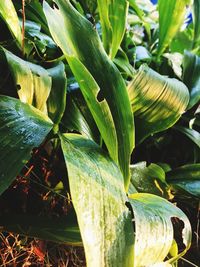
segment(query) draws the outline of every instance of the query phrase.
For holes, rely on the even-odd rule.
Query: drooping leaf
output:
[[[42,67],[33,63],[24,60],[18,57],[12,53],[3,48],[3,54],[4,52],[8,63],[8,67],[9,67],[14,80],[19,97],[22,102],[30,104],[34,106],[38,109],[47,114],[47,109],[46,102],[51,90],[51,78],[46,70]]]
[[[184,55],[183,68],[183,79],[184,83],[188,86],[190,93],[190,100],[187,109],[189,109],[191,108],[200,101],[200,57],[188,51],[185,51]]]
[[[104,47],[106,51],[112,60],[114,58],[119,48],[125,31],[126,25],[126,20],[128,8],[128,2],[125,0],[113,0],[115,1],[107,0],[97,0],[98,5],[98,9],[101,23],[102,31],[102,35]]]
[[[131,176],[131,182],[138,191],[139,192],[155,194],[159,196],[166,197],[167,199],[168,195],[168,191],[167,193],[168,188],[167,184],[165,180],[165,173],[163,169],[159,166],[153,163],[148,166],[147,166],[146,162],[141,162],[130,166]],[[134,193],[129,190],[129,194],[130,194]]]
[[[181,115],[185,110],[188,104],[189,100],[189,93],[187,87],[181,82],[175,79],[171,79],[165,76],[162,76],[151,69],[144,65],[142,65],[135,77],[129,85],[128,90],[133,112],[135,116],[136,134],[137,142],[141,142],[143,140],[151,134],[167,129],[171,126],[179,119]]]
[[[158,1],[159,21],[159,37],[158,56],[159,56],[163,53],[174,37],[180,28],[184,20],[184,19],[186,12],[187,6],[191,4],[191,0],[168,0],[162,1],[164,0],[160,0]]]
[[[27,215],[17,215],[13,214],[11,215],[5,215],[0,217],[0,227],[2,231],[7,232],[13,232],[18,234],[27,236],[46,240],[59,243],[76,246],[82,246],[82,242],[79,229],[77,225],[68,221],[68,218],[56,219]]]
[[[192,164],[188,165],[185,165],[178,168],[170,171],[166,173],[166,177],[167,181],[168,182],[173,186],[175,190],[181,190],[181,192],[184,191],[196,197],[200,198],[200,164]]]
[[[23,167],[31,157],[31,152],[34,147],[38,147],[43,141],[46,136],[49,132],[52,129],[53,125],[50,119],[38,110],[31,106],[27,104],[22,103],[20,100],[5,96],[0,96],[0,194],[5,191],[19,173]]]
[[[117,166],[103,150],[93,142],[79,135],[71,134],[60,135],[62,148],[67,166],[71,194],[73,203],[77,216],[86,255],[87,267],[94,267],[110,266],[121,267],[128,267],[133,265],[133,228],[131,220],[131,215],[125,204],[127,198],[124,190],[123,179],[122,175]]]
[[[101,100],[107,99],[102,104],[106,106],[107,101],[113,120],[117,135],[119,164],[124,176],[126,189],[128,187],[129,181],[129,166],[130,154],[133,148],[134,143],[133,122],[132,114],[129,100],[124,82],[118,70],[106,54],[103,48],[97,33],[89,21],[80,15],[71,5],[68,1],[60,0],[56,0],[57,7],[52,8],[44,1],[44,10],[52,36],[63,52],[66,56],[70,66],[73,71],[75,76],[79,82],[80,86],[88,105],[90,101],[86,99],[86,93],[90,98],[95,100],[93,105],[89,106],[91,112],[94,117],[94,112],[90,107],[100,110],[94,118],[101,134],[112,158],[116,159],[118,157],[115,154],[117,150],[114,131],[109,132],[112,127],[103,120],[99,119],[102,117],[101,113],[104,112],[104,116],[108,119],[110,116],[107,108],[102,110],[100,104]],[[91,86],[91,82],[94,85],[93,90],[89,89],[86,92],[86,84]],[[114,150],[110,149],[109,141],[114,146]],[[82,72],[86,73],[83,80],[81,83]],[[97,123],[97,119],[103,124],[103,128]],[[63,30],[62,34],[58,34],[61,26]],[[109,139],[107,135],[108,134],[113,137],[113,139]],[[97,83],[101,91],[97,90]],[[97,100],[99,99],[99,106]],[[106,128],[106,134],[104,131]]]
[[[175,206],[166,200],[160,197],[154,195],[143,193],[137,193],[129,196],[129,201],[132,207],[135,219],[135,244],[134,251],[135,259],[134,266],[154,266],[162,266],[164,260],[168,254],[173,243],[173,227],[171,219],[176,218],[184,222],[184,227],[182,233],[183,242],[185,246],[185,250],[178,255],[171,259],[165,262],[165,264],[173,262],[178,257],[182,256],[189,248],[191,243],[191,228],[189,220],[183,212]]]
[[[3,19],[7,25],[9,29],[12,34],[16,39],[18,45],[21,49],[22,41],[22,34],[18,16],[14,6],[12,0],[1,0],[0,3],[0,15]]]
[[[66,95],[67,87],[66,89],[67,84],[67,80],[65,72],[64,64],[60,62],[59,64],[54,67],[53,67],[47,71],[52,78],[52,86],[51,91],[49,97],[47,101],[48,111],[49,116],[52,120],[56,124],[58,125],[64,113],[66,104]]]
[[[185,135],[194,143],[200,148],[200,133],[197,131],[193,129],[188,128],[180,126],[175,126],[174,128],[179,131]]]

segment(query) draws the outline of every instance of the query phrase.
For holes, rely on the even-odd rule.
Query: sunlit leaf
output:
[[[109,139],[107,135],[115,137],[113,130],[110,132],[112,125],[106,124],[104,120],[110,117],[109,112],[101,109],[101,100],[103,105],[105,105],[107,101],[114,122],[114,126],[116,130],[117,138],[119,164],[124,175],[126,188],[128,187],[129,181],[129,162],[134,143],[133,128],[133,119],[130,104],[127,93],[125,84],[118,70],[106,54],[97,33],[90,22],[80,15],[72,6],[68,1],[60,0],[56,0],[57,7],[52,8],[44,1],[44,10],[52,36],[63,52],[66,56],[69,64],[73,71],[75,76],[79,82],[80,87],[88,104],[90,99],[86,99],[86,95],[95,101],[92,106],[99,110],[94,118],[101,134],[112,158],[116,159],[118,155],[115,155],[117,150],[115,138]],[[116,149],[112,150],[110,148],[109,142]],[[103,128],[99,126],[97,119],[101,122]],[[105,119],[101,120],[102,116],[102,112],[104,112]],[[97,84],[100,90],[97,96]],[[83,71],[85,73],[84,80],[82,77],[81,79]],[[90,85],[89,89],[86,92],[86,86]],[[90,105],[89,107],[92,114],[93,112]],[[62,34],[59,33],[62,26]],[[91,84],[93,85],[91,91]]]
[[[22,39],[22,34],[18,16],[14,6],[12,0],[1,0],[0,3],[0,15],[3,19],[7,25],[9,29],[12,34],[16,39],[18,45],[21,49]]]
[[[34,147],[38,147],[42,142],[53,126],[53,125],[50,119],[38,110],[31,106],[27,104],[22,103],[20,100],[5,96],[0,96],[0,195],[7,188],[19,173],[23,167],[31,157],[31,152]]]
[[[158,1],[159,21],[159,37],[158,56],[162,54],[170,43],[180,28],[184,20],[185,15],[187,6],[191,4],[191,0],[168,0],[162,1],[164,0],[160,0]]]
[[[184,222],[184,228],[182,234],[183,242],[186,248],[179,256],[183,255],[189,248],[191,243],[191,228],[189,220],[183,212],[172,204],[166,200],[157,196],[149,194],[141,193],[136,194],[129,195],[129,201],[131,204],[134,213],[135,221],[135,251],[135,259],[134,266],[155,266],[165,266],[163,262],[168,254],[171,247],[173,243],[173,227],[171,219],[176,218]],[[171,259],[167,262],[165,264],[173,262],[177,257]]]
[[[67,166],[71,194],[73,203],[77,216],[86,255],[87,266],[90,267],[114,266],[119,267],[128,267],[133,265],[133,228],[131,220],[131,214],[125,205],[127,199],[123,183],[123,178],[117,166],[102,149],[93,142],[84,138],[79,135],[71,134],[61,135],[61,144]]]
[[[113,59],[115,56],[120,45],[125,31],[126,25],[126,20],[128,8],[128,2],[125,0],[113,0],[115,1],[107,0],[97,0],[100,19],[102,28],[102,34],[104,47],[109,56]]]
[[[143,140],[151,134],[164,130],[168,128],[174,124],[180,117],[185,110],[188,104],[189,100],[189,93],[187,87],[181,82],[175,79],[171,79],[165,76],[161,75],[149,68],[145,65],[142,65],[138,72],[128,87],[128,91],[130,99],[132,105],[132,109],[135,116],[136,134],[137,142],[141,142]]]
[[[8,63],[8,67],[9,67],[14,80],[19,97],[22,102],[30,104],[34,106],[38,109],[47,114],[47,109],[46,102],[51,90],[51,78],[46,70],[42,67],[33,63],[24,60],[18,57],[5,49],[3,49]]]

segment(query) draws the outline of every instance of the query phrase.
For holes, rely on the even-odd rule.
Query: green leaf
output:
[[[0,15],[3,19],[7,25],[9,29],[12,34],[16,39],[18,45],[21,49],[22,41],[22,34],[18,17],[17,13],[13,4],[12,0],[1,0],[0,3]]]
[[[158,1],[159,21],[159,44],[157,53],[159,57],[160,56],[170,44],[172,40],[173,39],[180,28],[184,20],[185,15],[187,6],[191,4],[191,0],[160,0]]]
[[[78,60],[74,57],[70,57],[72,58],[68,58],[68,62],[71,63],[71,68],[76,77],[76,78],[79,83],[80,88],[87,104],[99,129],[107,147],[111,157],[116,163],[118,162],[117,137],[115,127],[111,113],[108,105],[105,99],[100,101],[98,100],[98,96],[100,93],[100,89],[98,85],[90,73],[84,65]]]
[[[193,2],[193,16],[194,32],[193,47],[194,49],[199,47],[200,41],[200,0],[196,0],[194,1]]]
[[[12,232],[22,235],[28,236],[30,237],[42,239],[63,244],[77,246],[82,246],[82,242],[79,229],[77,225],[68,221],[68,218],[56,219],[27,215],[17,215],[13,214],[11,215],[5,215],[0,217],[0,225],[1,231]]]
[[[132,106],[132,110],[135,116],[136,134],[137,142],[140,142],[150,135],[154,133],[162,131],[172,126],[180,117],[185,110],[188,104],[189,100],[189,95],[187,87],[181,82],[175,79],[171,79],[165,76],[160,75],[145,65],[142,65],[139,70],[132,82],[129,84],[128,89],[129,96]]]
[[[129,201],[132,207],[135,219],[135,259],[134,266],[155,266],[166,266],[162,265],[164,260],[168,254],[173,243],[173,227],[172,223],[171,218],[178,218],[184,223],[184,227],[182,233],[183,242],[185,246],[185,250],[178,255],[171,259],[165,262],[164,264],[171,263],[179,257],[183,255],[189,249],[191,242],[191,228],[189,220],[183,212],[175,206],[166,200],[160,197],[154,195],[143,193],[136,194],[129,195]]]
[[[30,104],[34,106],[38,109],[47,114],[47,110],[46,101],[49,96],[51,88],[51,78],[48,73],[44,68],[40,66],[24,60],[20,58],[3,48],[3,52],[5,55],[8,63],[8,67],[9,67],[15,83],[19,97],[22,102]]]
[[[25,10],[26,21],[29,20],[33,21],[41,25],[42,29],[43,32],[49,35],[49,30],[47,24],[46,18],[43,11],[42,4],[37,0],[32,0],[30,1],[26,1]],[[15,5],[17,10],[20,10],[22,7],[21,1],[16,1]]]
[[[52,8],[44,1],[44,10],[52,36],[58,45],[66,56],[70,66],[73,70],[82,91],[83,95],[87,93],[87,96],[94,100],[94,104],[91,103],[89,107],[91,112],[94,116],[93,108],[99,110],[94,118],[101,134],[112,158],[117,159],[116,151],[119,151],[118,156],[119,164],[125,179],[125,187],[128,188],[129,180],[129,165],[130,157],[134,144],[133,119],[129,100],[125,84],[119,72],[113,63],[106,54],[97,33],[90,22],[80,15],[72,6],[68,1],[60,0],[56,0],[57,7]],[[109,111],[101,108],[100,102],[105,98],[108,104],[114,123],[115,129],[116,129],[118,148],[115,144],[116,142],[114,132],[109,130],[114,126],[105,123],[110,117]],[[97,122],[97,118],[103,125],[101,128]],[[109,141],[115,149],[110,149]],[[97,96],[97,83],[100,89]],[[85,96],[84,96],[88,105],[91,100],[87,100]],[[106,118],[102,120],[102,112]],[[86,85],[91,87],[86,91]],[[62,34],[59,33],[62,26]],[[112,136],[110,140],[107,135]],[[85,79],[81,82],[81,77]],[[106,106],[104,100],[102,104]],[[86,75],[83,77],[82,72]],[[99,99],[99,106],[97,100]],[[111,119],[108,120],[112,123]]]
[[[200,198],[200,164],[188,164],[190,165],[185,165],[173,170],[166,173],[166,178],[169,183],[173,186],[175,190],[180,190],[181,192],[184,191],[196,197]]]
[[[69,89],[67,95],[67,102],[66,109],[64,115],[62,119],[62,124],[67,130],[72,131],[70,132],[75,131],[80,133],[86,137],[90,139],[93,139],[96,143],[100,144],[100,134],[90,111],[83,97],[79,87],[73,85],[73,89]]]
[[[156,195],[168,198],[168,193],[167,191],[168,187],[166,182],[165,179],[165,173],[163,169],[159,166],[153,163],[148,166],[147,166],[146,162],[141,162],[130,166],[131,176],[131,182],[138,191],[139,192],[156,194]],[[129,194],[133,194],[132,193],[129,189]]]
[[[47,70],[51,78],[52,76],[52,86],[51,91],[49,97],[47,101],[48,111],[49,116],[52,120],[56,124],[58,125],[64,113],[66,105],[67,78],[66,77],[64,64],[61,61],[59,64]]]
[[[114,58],[119,48],[125,31],[126,25],[126,21],[128,9],[128,2],[125,0],[113,0],[115,1],[107,0],[97,0],[98,5],[98,9],[101,23],[102,31],[102,35],[104,47],[106,51],[112,60]]]
[[[200,133],[197,131],[193,129],[188,128],[180,126],[174,126],[174,128],[184,134],[194,143],[200,148]]]
[[[31,152],[34,147],[38,147],[43,141],[48,133],[52,129],[53,125],[50,119],[38,110],[31,106],[23,103],[17,99],[5,96],[0,96],[0,194],[5,191],[19,173],[23,167],[31,157]]]
[[[86,255],[87,267],[95,267],[110,266],[121,267],[128,267],[133,265],[133,245],[134,241],[133,234],[133,228],[131,220],[131,214],[125,205],[127,199],[123,183],[123,178],[117,166],[102,149],[93,142],[82,137],[83,136],[72,134],[65,134],[60,136],[62,148],[67,166],[70,186],[70,190],[74,207],[76,212]]]
[[[184,55],[183,66],[183,79],[184,83],[188,86],[190,93],[190,100],[187,109],[189,109],[191,108],[200,101],[200,57],[197,56],[188,51],[185,51]]]

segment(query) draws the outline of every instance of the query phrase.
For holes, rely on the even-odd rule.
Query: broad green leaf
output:
[[[187,109],[189,109],[191,108],[200,101],[200,57],[197,56],[188,51],[185,51],[184,55],[183,68],[183,79],[184,83],[188,86],[190,93],[190,100]]]
[[[18,234],[27,236],[46,240],[63,244],[77,246],[82,246],[82,242],[79,229],[77,225],[68,221],[70,219],[66,218],[59,219],[27,215],[14,215],[16,214],[9,215],[5,215],[0,217],[0,225],[1,231],[8,232],[13,232]]]
[[[125,205],[127,198],[124,190],[123,179],[122,175],[117,166],[103,150],[93,142],[79,135],[71,134],[64,134],[60,136],[62,148],[67,166],[71,194],[74,207],[76,212],[80,230],[86,255],[87,267],[95,267],[109,266],[117,267],[128,267],[133,265],[133,245],[134,241],[133,234],[133,228],[131,220],[131,214]]]
[[[48,111],[49,116],[52,120],[56,124],[58,125],[64,113],[66,104],[67,79],[66,77],[64,64],[61,61],[59,64],[47,70],[51,78],[52,76],[52,86],[51,91],[49,97],[47,101]]]
[[[22,102],[30,104],[34,106],[38,109],[47,114],[47,110],[46,101],[49,96],[51,88],[51,78],[46,70],[42,67],[33,63],[24,60],[18,57],[12,53],[3,48],[3,52],[4,52],[8,63],[8,67],[9,67],[14,80],[19,97]]]
[[[148,166],[146,162],[141,162],[130,166],[131,176],[131,182],[138,191],[139,192],[156,194],[156,195],[168,198],[168,191],[167,193],[168,188],[167,184],[165,180],[165,173],[163,169],[159,166],[153,163]],[[133,194],[132,193],[129,188],[129,194]]]
[[[194,32],[193,47],[194,49],[198,47],[199,47],[200,41],[200,0],[194,0],[193,3],[193,16]]]
[[[200,133],[197,131],[193,129],[188,128],[180,126],[175,126],[174,128],[179,131],[185,135],[194,143],[200,148]]]
[[[7,25],[9,29],[12,34],[16,39],[18,45],[21,49],[22,41],[22,34],[18,17],[17,13],[13,4],[13,1],[11,0],[1,0],[0,3],[0,15],[3,19]]]
[[[128,2],[125,0],[113,0],[115,1],[107,0],[97,0],[99,14],[101,23],[102,31],[102,35],[104,47],[106,51],[112,60],[114,58],[119,48],[125,31],[126,25],[126,20],[128,9]]]
[[[184,191],[190,194],[199,198],[200,198],[200,164],[192,164],[188,165],[185,165],[166,173],[166,177],[167,181],[168,182],[176,189],[174,190],[179,190]]]
[[[158,0],[159,21],[159,44],[157,53],[159,57],[165,50],[169,45],[172,40],[173,39],[180,28],[184,20],[185,15],[187,6],[191,4],[191,0]]]
[[[92,99],[97,98],[89,107],[91,112],[93,107],[99,110],[94,118],[97,124],[97,117],[99,121],[101,121],[102,113],[106,114],[106,118],[110,117],[109,112],[101,109],[101,105],[97,103],[98,98],[100,101],[106,99],[106,102],[102,101],[105,106],[107,101],[113,119],[117,136],[118,150],[115,144],[115,138],[109,140],[107,134],[114,136],[113,130],[110,132],[112,125],[106,124],[104,119],[102,122],[104,128],[102,128],[97,125],[112,158],[116,159],[118,157],[115,154],[117,150],[119,151],[118,156],[119,164],[125,179],[125,186],[127,189],[129,182],[129,163],[130,157],[134,144],[133,119],[129,100],[125,84],[118,70],[106,54],[97,33],[90,22],[80,15],[72,6],[69,1],[57,0],[55,2],[59,8],[52,8],[44,1],[44,10],[52,36],[58,45],[66,56],[70,66],[74,72],[75,76],[79,81],[82,92],[84,91]],[[89,89],[86,91],[86,85],[91,85],[92,84],[93,90]],[[80,80],[83,71],[85,75],[82,84]],[[109,141],[115,148],[113,151],[109,148]],[[100,90],[97,96],[97,83]],[[62,26],[62,34],[59,33]],[[106,133],[103,131],[106,127]]]
[[[160,197],[154,195],[143,193],[137,193],[129,196],[129,201],[132,207],[135,219],[135,244],[134,248],[135,256],[134,266],[155,266],[164,266],[163,262],[168,254],[173,243],[173,227],[171,219],[176,218],[184,222],[184,227],[182,233],[183,242],[185,246],[185,250],[175,257],[165,262],[165,264],[173,262],[176,258],[182,256],[189,249],[191,242],[191,228],[189,220],[183,212],[175,206],[166,200]]]
[[[164,130],[172,126],[180,117],[185,110],[188,104],[189,100],[189,93],[187,87],[181,82],[175,79],[171,79],[165,76],[162,76],[145,65],[142,65],[135,77],[129,85],[128,88],[129,97],[132,105],[132,110],[135,116],[136,134],[137,142],[140,142],[150,135],[157,132]]]
[[[76,78],[79,83],[80,88],[87,104],[96,123],[99,129],[107,147],[111,157],[116,163],[118,162],[117,137],[115,127],[111,113],[108,105],[105,99],[98,101],[98,97],[100,93],[100,89],[98,85],[90,73],[84,65],[78,60],[74,57],[68,58],[68,62],[71,63],[71,68],[76,77]]]
[[[34,147],[38,147],[43,141],[52,128],[53,125],[50,119],[38,110],[31,106],[27,104],[22,103],[20,100],[5,96],[0,96],[0,194],[5,191],[19,173],[23,167],[31,157],[31,152]]]

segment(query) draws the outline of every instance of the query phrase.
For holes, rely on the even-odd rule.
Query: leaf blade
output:
[[[60,136],[62,148],[67,166],[69,178],[71,195],[76,212],[86,254],[87,266],[95,266],[99,267],[106,266],[130,266],[133,259],[132,251],[133,249],[133,232],[130,213],[125,205],[126,195],[123,186],[123,178],[119,170],[112,160],[93,142],[84,138],[79,135],[71,134],[64,134]]]
[[[17,99],[5,96],[0,96],[0,107],[1,105],[0,114],[0,168],[0,194],[7,189],[7,188],[19,173],[24,165],[30,158],[32,149],[40,145],[53,126],[53,125],[50,119],[38,110],[27,104],[22,103]],[[12,163],[12,168],[9,168],[10,163]]]
[[[100,40],[92,25],[75,10],[68,1],[56,0],[56,4],[58,5],[58,9],[53,9],[44,1],[44,10],[50,29],[52,35],[56,42],[61,48],[67,58],[74,57],[83,64],[99,86],[103,96],[106,100],[109,106],[112,115],[116,130],[119,151],[118,155],[120,167],[124,175],[126,189],[127,188],[130,180],[129,173],[129,165],[130,157],[134,144],[134,130],[133,119],[125,84],[118,70],[106,54],[103,48]],[[60,25],[65,25],[66,32],[65,30],[61,36],[59,33]],[[53,16],[55,20],[51,20]]]

